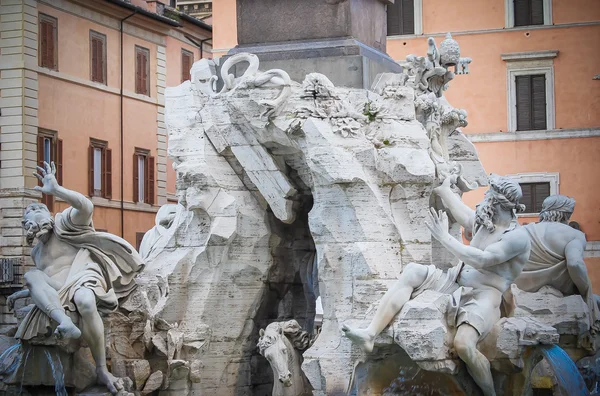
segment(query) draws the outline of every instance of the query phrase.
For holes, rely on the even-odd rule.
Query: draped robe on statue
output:
[[[578,290],[569,273],[567,265],[567,260],[564,254],[564,251],[560,252],[553,251],[550,246],[544,243],[543,230],[533,224],[524,227],[530,236],[531,244],[531,250],[530,257],[522,272],[514,282],[519,289],[530,292],[536,292],[542,287],[548,285],[557,289],[566,295],[578,294]],[[586,296],[582,296],[588,305],[594,311],[589,313],[592,324],[600,320],[600,312],[595,302],[593,293],[590,285]]]
[[[57,214],[53,232],[60,241],[79,249],[70,269],[66,281],[58,292],[59,298],[64,309],[68,312],[76,312],[76,307],[73,299],[76,291],[83,287],[90,289],[95,293],[99,313],[108,313],[115,310],[118,306],[118,300],[132,292],[136,285],[134,278],[143,268],[143,263],[141,258],[134,248],[125,240],[113,234],[95,231],[91,219],[89,225],[83,226],[75,224],[71,221],[71,213],[74,208],[68,208],[61,213]],[[49,335],[56,324],[41,310],[36,305],[26,316],[18,328],[15,338],[19,339],[28,340],[40,335]],[[34,249],[31,256],[35,257],[35,250],[42,247],[39,243]]]

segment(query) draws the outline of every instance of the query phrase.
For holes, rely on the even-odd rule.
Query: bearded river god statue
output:
[[[111,393],[115,394],[123,389],[123,382],[111,374],[107,369],[104,325],[100,315],[117,310],[119,299],[130,294],[136,285],[133,278],[144,268],[142,260],[133,247],[123,239],[111,234],[95,231],[92,221],[93,203],[80,193],[66,189],[57,183],[55,165],[45,163],[44,168],[38,167],[39,173],[34,173],[42,183],[42,187],[36,186],[36,190],[60,198],[72,206],[53,217],[44,204],[34,203],[28,206],[24,213],[23,226],[27,233],[27,243],[34,245],[31,255],[36,267],[24,275],[28,289],[12,294],[7,300],[9,308],[13,308],[15,300],[30,297],[35,304],[19,325],[15,338],[24,343],[38,344],[41,340],[55,337],[61,344],[82,338],[88,345],[96,365],[97,382],[106,386]],[[77,326],[71,317],[78,321]]]

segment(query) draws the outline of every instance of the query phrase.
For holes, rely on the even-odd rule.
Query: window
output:
[[[106,69],[106,35],[90,30],[90,77],[91,81],[107,84]]]
[[[145,232],[136,232],[136,250],[139,252],[142,241],[145,234]]]
[[[39,66],[54,70],[58,70],[57,35],[57,19],[48,15],[39,13],[39,43],[38,56]]]
[[[544,74],[527,75],[515,76],[516,107],[517,125],[516,131],[543,130],[547,129],[546,98],[546,79]]]
[[[554,77],[553,59],[558,56],[558,50],[539,51],[501,54],[502,59],[506,62],[507,70],[508,102],[508,132],[525,131],[534,131],[555,130]]]
[[[63,147],[62,140],[57,138],[57,132],[43,129],[38,129],[37,146],[37,165],[43,168],[45,162],[49,163],[54,162],[56,167],[56,177],[59,184],[63,185]],[[53,211],[53,205],[54,201],[53,196],[44,194],[42,196],[42,202],[47,206],[50,211]],[[39,180],[37,185],[41,186],[42,184]]]
[[[509,28],[516,27],[543,25],[552,25],[552,0],[505,0],[505,27]]]
[[[134,153],[133,160],[133,200],[134,202],[154,204],[155,188],[154,175],[155,159],[150,154],[149,150],[136,148]]]
[[[88,157],[88,193],[90,197],[97,196],[109,199],[112,198],[112,154],[107,142],[91,138],[90,143]]]
[[[526,207],[525,213],[539,213],[542,208],[542,204],[545,198],[547,198],[550,194],[550,182],[538,182],[536,183],[520,183],[523,194],[521,201]]]
[[[543,0],[514,0],[514,26],[519,26],[542,25],[544,24]]]
[[[392,4],[387,4],[387,36],[396,35],[402,35],[415,34],[415,0],[397,0]]]
[[[149,73],[149,50],[145,48],[135,45],[135,53],[136,57],[135,64],[136,69],[135,72],[135,92],[143,95],[150,96]]]
[[[181,72],[182,74],[181,81],[183,84],[183,82],[191,79],[190,71],[194,60],[194,56],[192,52],[182,49],[181,58],[182,60],[181,65]]]

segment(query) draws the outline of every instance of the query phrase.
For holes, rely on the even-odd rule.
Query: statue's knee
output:
[[[427,267],[420,264],[415,263],[411,262],[406,265],[403,270],[402,275],[406,280],[408,280],[410,284],[417,284],[423,281],[423,277],[427,275]]]
[[[83,288],[78,290],[75,294],[74,299],[77,309],[81,315],[85,315],[93,313],[97,311],[96,305],[96,301],[94,293],[88,289]]]
[[[466,340],[459,339],[455,339],[454,344],[454,348],[459,357],[463,360],[468,360],[472,353],[475,347],[475,346],[471,345],[471,343],[464,341]]]

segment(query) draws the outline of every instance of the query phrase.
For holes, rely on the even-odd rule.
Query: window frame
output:
[[[156,165],[155,158],[151,155],[150,150],[137,147],[134,148],[133,165],[133,203],[154,205],[156,201],[156,186],[155,171]],[[139,200],[139,158],[144,157],[144,179],[143,183],[144,189],[144,200]]]
[[[518,133],[529,132],[531,131],[517,131],[517,109],[516,76],[533,75],[545,75],[546,91],[546,130],[534,130],[537,131],[546,131],[555,129],[555,106],[554,83],[554,68],[552,59],[546,59],[544,60],[520,61],[519,60],[507,61],[507,88],[508,86],[507,101],[508,131]]]
[[[550,183],[550,195],[554,195],[559,194],[560,178],[560,174],[557,172],[531,172],[527,173],[520,173],[509,175],[505,175],[520,184],[531,183]],[[517,217],[534,217],[539,215],[539,213],[534,213],[528,212],[526,213],[517,213]]]
[[[505,0],[505,28],[529,29],[530,28],[540,26],[551,25],[553,24],[552,13],[552,0],[543,0],[544,23],[541,25],[515,26],[514,11],[514,0]]]
[[[423,11],[423,0],[414,0],[414,34],[396,34],[388,35],[386,26],[386,34],[387,38],[414,37],[412,36],[423,35],[423,23],[422,19]],[[387,8],[389,5],[386,8],[386,19],[387,17]]]
[[[94,138],[90,138],[90,143],[88,151],[88,195],[91,197],[100,197],[108,199],[112,199],[112,153],[108,146],[109,142]],[[94,162],[94,149],[101,149],[101,165],[100,174],[101,186],[100,190],[96,190],[94,184],[95,169]]]
[[[43,128],[38,128],[37,141],[37,152],[36,165],[43,167],[43,161],[45,161],[44,150],[44,139],[51,139],[50,161],[55,162],[56,170],[56,178],[60,186],[63,184],[63,153],[62,140],[58,138],[58,133],[59,132]],[[41,202],[47,206],[50,212],[53,212],[54,196],[42,193],[42,198]],[[40,155],[40,142],[42,142],[42,155]],[[38,180],[38,186],[42,186],[42,182]]]
[[[89,51],[90,55],[89,59],[90,67],[90,81],[102,84],[107,86],[107,38],[105,34],[95,31],[90,29],[89,34]],[[101,62],[102,70],[102,81],[98,81],[94,80],[93,69],[93,51],[92,40],[94,39],[99,39],[102,43],[102,58]]]
[[[150,87],[150,53],[149,49],[135,44],[134,58],[135,57],[134,61],[135,67],[134,73],[135,79],[135,93],[141,95],[151,97],[150,92],[151,94]],[[138,53],[143,53],[146,58],[146,65],[145,69],[146,77],[146,84],[145,88],[146,92],[142,92],[138,89],[141,88],[141,83],[138,87]]]
[[[38,55],[38,66],[51,70],[57,71],[59,70],[58,53],[58,20],[56,17],[46,14],[40,12],[38,15]],[[42,64],[43,60],[42,52],[42,45],[43,43],[41,29],[42,22],[47,22],[53,24],[53,68]]]

